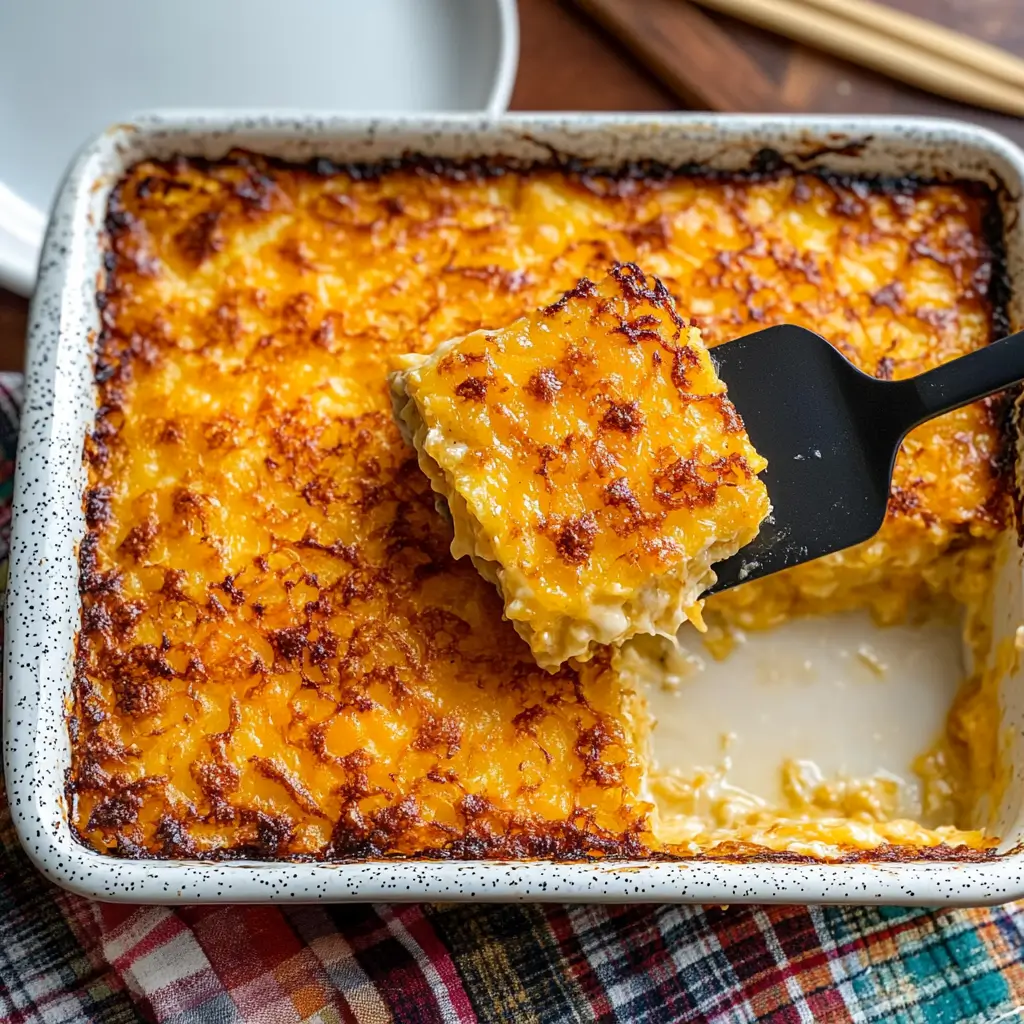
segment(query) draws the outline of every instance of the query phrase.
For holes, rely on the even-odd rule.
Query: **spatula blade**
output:
[[[713,348],[711,356],[756,449],[769,460],[763,476],[773,508],[754,542],[714,567],[719,580],[707,593],[714,593],[866,540],[878,530],[885,516],[893,463],[901,432],[884,410],[892,406],[884,392],[888,384],[862,373],[821,336],[799,326],[785,325],[769,328]]]

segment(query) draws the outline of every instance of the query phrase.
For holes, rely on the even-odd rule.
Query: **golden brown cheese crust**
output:
[[[673,636],[689,615],[699,621],[699,595],[715,581],[711,566],[751,541],[771,507],[760,474],[767,464],[754,448],[696,329],[685,323],[663,283],[632,264],[616,264],[600,283],[584,278],[552,305],[501,328],[482,330],[443,343],[431,356],[407,356],[391,379],[398,423],[418,452],[420,464],[448,505],[454,524],[453,555],[468,555],[503,593],[506,613],[544,668],[591,656],[603,646],[621,643],[638,632]]]
[[[432,350],[442,339],[512,320],[614,261],[640,260],[685,301],[712,343],[772,322],[795,321],[822,331],[872,372],[905,375],[988,341],[991,331],[990,282],[999,278],[982,226],[992,197],[959,185],[870,186],[783,172],[748,179],[633,172],[610,176],[555,169],[515,170],[418,162],[381,168],[287,167],[240,153],[218,164],[182,160],[134,167],[113,197],[96,377],[101,401],[88,444],[87,535],[80,554],[83,615],[72,715],[71,820],[80,837],[96,848],[134,857],[637,856],[650,846],[631,693],[598,658],[584,670],[541,671],[507,622],[492,587],[448,554],[449,534],[433,510],[432,495],[389,417],[383,368],[392,353]],[[998,434],[986,405],[934,423],[929,448],[961,485],[954,508],[901,457],[890,518],[905,546],[948,522],[963,533],[999,518]]]

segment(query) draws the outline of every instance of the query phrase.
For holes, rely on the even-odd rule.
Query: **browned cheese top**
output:
[[[130,172],[113,197],[96,374],[101,402],[88,444],[87,536],[80,551],[83,616],[72,717],[73,766],[68,780],[72,825],[88,844],[126,856],[362,857],[421,854],[447,857],[641,855],[652,843],[640,790],[643,762],[633,697],[600,656],[583,670],[541,671],[502,613],[494,588],[449,555],[450,529],[434,510],[431,490],[391,420],[385,375],[390,357],[485,327],[498,327],[549,303],[584,276],[600,279],[613,261],[638,261],[658,275],[711,344],[777,321],[798,322],[824,333],[871,373],[907,375],[985,343],[991,333],[993,260],[982,225],[992,198],[957,185],[870,186],[781,171],[754,179],[635,173],[607,176],[554,169],[511,170],[414,162],[382,168],[286,167],[240,153],[222,162],[143,163]],[[994,520],[1000,435],[981,404],[931,424],[922,450],[898,464],[892,513],[903,546],[929,531]],[[537,402],[555,384],[537,379]]]

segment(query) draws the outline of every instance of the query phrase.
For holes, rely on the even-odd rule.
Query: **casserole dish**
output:
[[[87,147],[69,174],[51,222],[31,324],[27,395],[16,492],[5,662],[5,756],[14,818],[22,841],[42,871],[59,883],[92,897],[138,901],[488,898],[529,899],[840,902],[980,903],[1008,900],[1023,892],[1018,855],[1022,757],[1015,663],[1001,676],[1004,761],[1011,771],[986,822],[1003,841],[999,857],[968,862],[920,856],[894,862],[828,863],[710,859],[620,862],[377,860],[339,863],[160,860],[126,861],[99,854],[76,841],[63,797],[71,755],[65,720],[74,670],[75,632],[79,628],[78,549],[84,535],[82,444],[95,416],[92,352],[99,320],[96,298],[102,256],[100,241],[110,191],[133,163],[181,154],[213,159],[236,147],[295,161],[380,162],[409,152],[451,159],[499,156],[526,161],[573,158],[610,168],[645,159],[669,166],[700,165],[730,171],[744,169],[766,147],[800,167],[861,175],[914,175],[983,181],[1004,205],[1005,244],[1011,281],[1020,275],[1021,240],[1013,206],[1023,177],[1020,156],[1012,146],[991,134],[953,123],[742,118],[513,118],[491,123],[459,118],[364,123],[339,119],[227,118],[162,115],[115,128]],[[947,648],[929,646],[938,657],[915,657],[897,672],[900,686],[852,687],[882,702],[881,720],[922,723],[949,698],[940,685],[924,686],[949,658]],[[829,748],[844,748],[855,762],[863,731],[847,707],[829,716],[827,700],[839,701],[837,684],[819,705],[836,728],[822,730],[814,701],[799,696],[792,713]],[[993,630],[1012,644],[1021,613],[1019,554],[1007,533],[996,590]],[[742,652],[743,657],[790,657],[809,642],[806,623],[793,622],[765,647],[759,637]],[[764,707],[756,672],[738,673],[729,661],[734,706]],[[905,634],[882,631],[862,659],[895,663],[907,647]],[[866,646],[845,620],[826,631],[838,646],[820,657],[841,660],[843,645]],[[723,674],[711,671],[702,687],[722,693]],[[680,717],[652,697],[656,717],[666,722]],[[1021,323],[1015,292],[1007,309],[1013,327]]]

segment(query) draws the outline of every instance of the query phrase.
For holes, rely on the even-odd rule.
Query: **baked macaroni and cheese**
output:
[[[80,548],[82,617],[70,727],[69,819],[83,843],[120,856],[208,858],[545,857],[771,856],[988,856],[993,837],[970,829],[972,817],[940,802],[927,822],[907,821],[886,799],[858,799],[854,779],[843,789],[795,784],[785,805],[726,815],[702,776],[650,770],[644,688],[675,657],[646,636],[548,672],[504,615],[496,588],[450,551],[452,530],[392,417],[386,370],[396,355],[430,355],[444,340],[503,327],[552,303],[584,277],[600,281],[614,262],[634,262],[659,278],[709,346],[778,321],[802,324],[831,339],[870,374],[904,377],[989,342],[1002,314],[994,198],[981,187],[952,183],[849,181],[769,166],[748,174],[697,174],[631,166],[620,173],[412,159],[375,166],[293,166],[238,152],[218,162],[186,159],[138,164],[111,197],[96,368],[98,410],[87,444],[86,536]],[[719,655],[737,630],[836,608],[869,607],[888,621],[929,606],[974,600],[1009,514],[1001,407],[990,400],[947,415],[912,433],[899,456],[886,526],[868,545],[710,599],[704,611]],[[992,692],[981,664],[951,711],[945,744],[926,768],[953,793],[994,783]]]
[[[555,668],[570,658],[587,661],[601,646],[618,645],[638,632],[673,637],[687,618],[702,627],[699,597],[716,579],[711,566],[753,540],[771,505],[759,474],[767,463],[753,448],[695,327],[686,325],[662,281],[647,278],[635,264],[617,264],[599,285],[585,277],[556,302],[499,330],[482,330],[442,343],[432,354],[407,357],[391,378],[397,422],[454,521],[453,557],[469,556],[480,572],[499,586],[507,616],[542,667]]]

